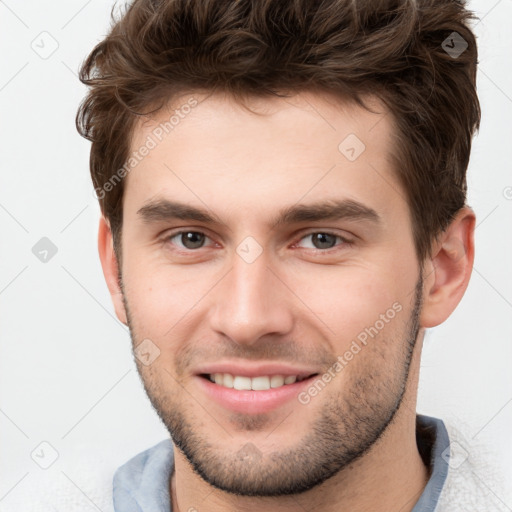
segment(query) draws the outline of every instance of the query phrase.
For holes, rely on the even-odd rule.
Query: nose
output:
[[[234,342],[240,345],[254,345],[263,337],[269,335],[283,335],[290,332],[293,325],[292,294],[281,280],[282,279],[270,265],[269,259],[264,252],[254,261],[248,262],[237,253],[233,255],[231,269],[214,289],[215,293],[211,294],[212,305],[210,309],[210,326],[217,332],[228,337]]]

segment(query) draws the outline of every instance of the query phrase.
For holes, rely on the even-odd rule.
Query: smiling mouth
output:
[[[308,379],[317,375],[317,372],[308,376],[280,375],[265,375],[253,377],[234,375],[227,373],[215,373],[213,374],[200,374],[201,377],[210,381],[224,388],[239,390],[245,390],[262,391],[284,387]]]

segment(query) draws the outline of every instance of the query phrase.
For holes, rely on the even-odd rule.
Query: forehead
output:
[[[368,108],[364,108],[351,99],[343,99],[329,92],[319,92],[305,91],[284,99],[275,96],[253,97],[245,100],[246,109],[233,97],[226,93],[191,92],[173,98],[154,114],[140,117],[132,132],[131,149],[135,150],[144,144],[144,139],[149,136],[156,140],[157,144],[165,143],[164,139],[185,137],[193,131],[210,139],[232,138],[236,130],[240,135],[257,133],[259,139],[264,139],[266,133],[269,137],[279,131],[281,136],[275,143],[284,146],[289,141],[299,140],[303,136],[312,137],[309,143],[331,145],[342,140],[344,134],[353,133],[359,135],[363,143],[368,143],[370,137],[376,142],[388,143],[387,135],[390,135],[392,117],[382,102],[375,97],[365,96],[364,101]],[[232,142],[240,142],[241,137],[237,137]],[[321,139],[313,137],[321,134]]]
[[[190,93],[175,98],[150,118],[141,118],[134,128],[131,143],[131,154],[140,153],[142,148],[147,147],[144,155],[127,175],[125,193],[139,203],[158,194],[176,196],[196,203],[205,194],[213,204],[216,197],[227,207],[238,201],[258,208],[263,197],[270,203],[283,203],[283,197],[295,202],[308,195],[311,199],[336,191],[350,198],[359,195],[383,199],[388,195],[404,196],[392,172],[390,159],[393,135],[392,119],[382,104],[374,98],[364,99],[371,111],[356,104],[325,93],[304,92],[288,98],[269,97],[252,99],[246,103],[253,112],[243,108],[233,97],[225,94]]]

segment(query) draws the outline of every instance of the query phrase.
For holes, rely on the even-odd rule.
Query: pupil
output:
[[[313,237],[313,242],[315,246],[316,247],[320,249],[324,249],[333,247],[335,242],[335,236],[330,234],[324,233],[316,233]]]
[[[201,246],[204,241],[204,236],[202,233],[194,232],[187,232],[182,234],[181,238],[184,246],[190,249],[201,247]]]

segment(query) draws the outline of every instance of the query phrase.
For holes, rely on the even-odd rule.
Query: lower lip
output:
[[[317,375],[307,379],[280,387],[257,391],[249,390],[236,390],[233,388],[229,388],[213,383],[209,379],[197,376],[198,382],[202,390],[218,404],[227,409],[237,412],[251,414],[265,413],[277,408],[294,399],[298,400],[299,393],[306,387],[310,385]]]

